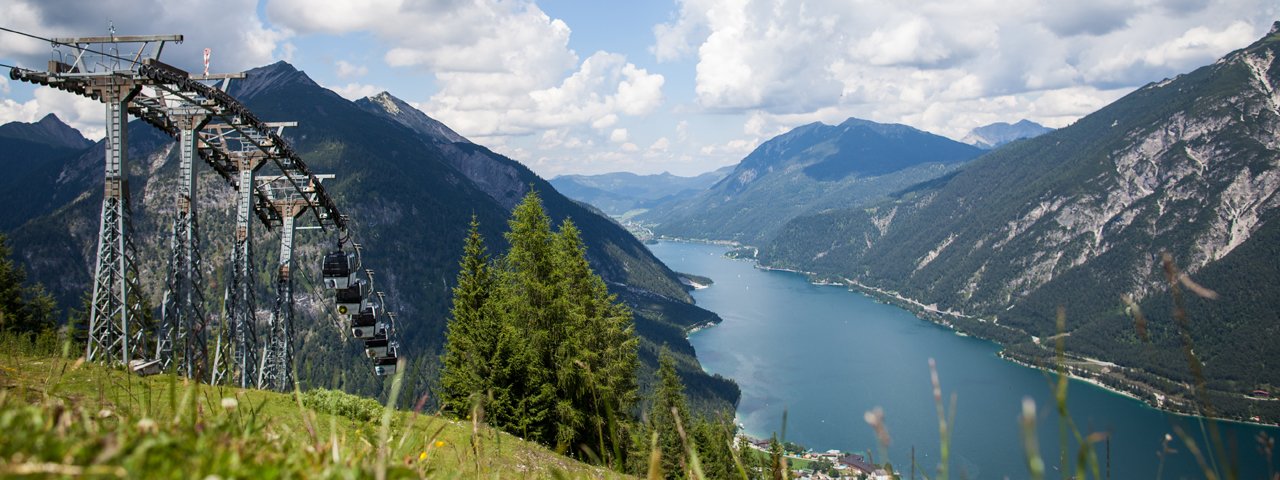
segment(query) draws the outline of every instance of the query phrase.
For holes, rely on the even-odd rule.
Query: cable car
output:
[[[322,265],[322,276],[326,288],[333,289],[346,289],[357,280],[358,267],[355,254],[336,250],[325,255]]]
[[[374,371],[376,375],[381,376],[391,375],[396,372],[398,357],[393,351],[391,355],[374,359]]]
[[[377,310],[376,306],[370,305],[361,310],[360,313],[356,314],[351,317],[350,325],[353,337],[364,340],[373,339],[379,332],[385,330],[378,325],[377,316]]]
[[[374,371],[376,375],[380,376],[393,375],[396,371],[398,357],[392,356],[375,359],[375,364]]]
[[[380,331],[372,338],[365,341],[365,350],[366,356],[372,359],[387,356],[389,343],[384,331]]]
[[[347,315],[362,311],[366,305],[365,299],[368,293],[368,283],[361,279],[356,279],[346,288],[336,290],[335,298],[337,306],[337,312],[341,315]]]

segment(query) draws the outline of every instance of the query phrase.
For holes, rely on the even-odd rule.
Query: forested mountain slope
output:
[[[891,291],[965,316],[941,316],[1011,345],[1014,354],[1044,355],[1036,340],[1056,334],[1054,310],[1061,304],[1068,314],[1066,347],[1072,352],[1132,367],[1123,376],[1177,390],[1151,374],[1181,382],[1191,381],[1173,321],[1161,254],[1168,251],[1177,265],[1222,296],[1218,301],[1191,300],[1191,332],[1212,387],[1235,395],[1240,415],[1259,405],[1237,402],[1240,393],[1280,385],[1280,370],[1271,365],[1280,355],[1280,261],[1276,255],[1280,178],[1280,36],[1275,28],[1267,37],[1194,72],[1148,85],[1063,129],[995,150],[946,177],[899,192],[890,202],[796,218],[762,252],[761,261],[768,265],[802,269]],[[1141,339],[1121,297],[1135,298],[1150,319],[1150,340]]]
[[[697,196],[656,206],[638,218],[656,224],[655,233],[677,237],[736,241],[756,246],[774,236],[787,220],[801,214],[862,204],[913,184],[945,174],[956,165],[982,154],[980,149],[903,125],[878,123],[851,118],[836,126],[816,123],[805,125],[765,142],[740,162],[728,176]]]

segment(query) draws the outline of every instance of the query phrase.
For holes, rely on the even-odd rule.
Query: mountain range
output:
[[[570,198],[588,203],[613,216],[622,216],[639,209],[646,209],[656,204],[686,199],[706,189],[730,173],[734,166],[727,166],[693,177],[676,176],[666,172],[654,175],[642,175],[626,172],[611,173],[595,175],[561,175],[551,179],[550,183],[559,191]]]
[[[890,193],[950,172],[958,165],[983,153],[982,149],[899,124],[885,124],[851,118],[837,126],[815,123],[801,126],[763,143],[746,157],[723,179],[696,195],[658,204],[636,218],[651,225],[656,234],[677,237],[730,241],[758,245],[775,236],[787,220],[801,214],[852,206],[879,199]]]
[[[1054,130],[1031,121],[1024,119],[1013,124],[998,122],[973,129],[969,134],[960,141],[985,149],[994,149],[1013,141],[1035,137]]]
[[[336,174],[325,186],[352,221],[353,240],[362,245],[364,264],[376,272],[375,288],[388,292],[390,309],[399,313],[403,347],[409,359],[413,398],[427,391],[435,380],[453,286],[468,224],[475,215],[492,253],[506,250],[503,235],[510,209],[531,187],[538,192],[555,223],[570,217],[581,230],[591,265],[636,313],[637,332],[641,335],[642,385],[651,381],[659,346],[667,345],[679,361],[679,370],[696,402],[709,407],[734,405],[739,393],[731,381],[704,373],[683,333],[692,326],[720,320],[713,314],[695,306],[680,279],[619,225],[558,193],[554,187],[519,163],[462,138],[446,126],[385,92],[353,103],[324,88],[285,62],[249,70],[247,79],[233,82],[229,92],[265,120],[299,122],[284,135],[315,172]],[[0,142],[11,132],[28,150],[5,149],[0,161],[7,165],[32,165],[21,175],[7,179],[19,187],[0,194],[23,207],[0,212],[0,223],[24,266],[57,297],[65,316],[80,308],[90,280],[101,199],[103,144],[78,142],[56,118],[49,117],[39,123],[0,127]],[[298,327],[298,371],[302,384],[376,395],[386,385],[369,371],[358,342],[348,341],[327,307],[326,295],[316,286],[320,256],[335,244],[331,235],[300,230],[295,250],[296,308],[305,324]],[[129,171],[139,269],[150,305],[160,305],[177,164],[172,139],[137,121],[129,123]],[[232,190],[207,168],[198,168],[199,206],[206,281],[211,292],[220,292],[229,253]],[[255,225],[255,258],[263,285],[257,295],[260,320],[266,318],[275,298],[265,286],[277,251],[276,234]],[[220,311],[217,302],[205,306],[208,312]],[[222,296],[206,292],[211,301]]]
[[[1008,355],[1030,362],[1046,361],[1053,353],[1047,338],[1062,334],[1069,355],[1114,364],[1101,370],[1099,378],[1168,408],[1192,410],[1188,386],[1198,380],[1184,355],[1188,348],[1198,357],[1215,405],[1230,416],[1280,418],[1276,403],[1248,400],[1246,393],[1279,385],[1280,323],[1280,145],[1280,21],[1265,38],[1192,72],[1145,86],[1060,130],[1000,147],[946,175],[896,193],[882,202],[795,217],[761,248],[759,260],[765,265],[809,271],[820,277],[842,280],[880,296],[909,298],[939,321],[1002,342]],[[1189,337],[1181,335],[1163,259],[1165,254],[1190,278],[1217,293],[1217,301],[1193,295],[1184,287]],[[1060,305],[1066,310],[1066,331],[1058,332],[1055,312]]]

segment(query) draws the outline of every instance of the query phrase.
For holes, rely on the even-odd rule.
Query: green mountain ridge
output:
[[[1193,382],[1174,321],[1160,254],[1168,251],[1183,270],[1222,296],[1218,301],[1190,299],[1191,336],[1216,400],[1229,415],[1242,418],[1261,415],[1277,421],[1277,408],[1241,399],[1243,392],[1280,385],[1280,372],[1269,363],[1280,356],[1280,316],[1275,245],[1280,212],[1280,111],[1274,86],[1280,83],[1280,44],[1274,31],[1266,38],[1186,75],[1147,85],[1067,127],[995,150],[937,181],[900,192],[887,202],[796,217],[760,253],[761,264],[810,271],[822,277],[849,279],[964,315],[939,317],[1003,343],[1012,355],[1036,360],[1048,353],[1036,340],[1056,335],[1055,310],[1064,305],[1068,315],[1066,346],[1070,353],[1120,364],[1110,379],[1136,388],[1155,403],[1156,393],[1166,394],[1165,407],[1187,401],[1184,384]],[[1149,320],[1150,340],[1140,338],[1121,296],[1135,297]]]
[[[980,149],[903,125],[884,124],[851,118],[839,125],[811,124],[798,127],[759,146],[736,166],[732,173],[695,197],[664,203],[639,216],[639,220],[654,224],[654,233],[675,237],[723,240],[759,245],[776,235],[786,221],[799,215],[875,201],[890,193],[945,174],[959,164],[982,154]]]

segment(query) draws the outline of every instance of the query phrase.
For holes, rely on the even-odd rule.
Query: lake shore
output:
[[[1014,330],[997,322],[958,311],[940,308],[935,304],[927,304],[899,293],[864,284],[853,279],[841,277],[837,280],[822,277],[815,273],[801,270],[763,265],[751,258],[756,269],[793,273],[807,276],[812,284],[827,286],[841,286],[868,296],[879,301],[897,306],[913,313],[918,318],[949,329],[957,333],[997,344],[1002,348],[997,355],[1002,359],[1021,366],[1049,373],[1057,373],[1057,368],[1011,353],[1003,344],[976,331],[963,329],[956,321],[967,321]],[[1103,375],[1108,375],[1107,369],[1126,370],[1122,366],[1068,353],[1065,358],[1070,362],[1094,364],[1105,371],[1101,374],[1092,374],[1082,368],[1066,368],[1065,374],[1070,378],[1083,382],[1112,393],[1136,400],[1153,409],[1191,418],[1205,418],[1227,422],[1270,427],[1275,427],[1280,425],[1251,419],[1221,416],[1205,416],[1194,411],[1194,405],[1151,385],[1139,384],[1126,378],[1114,375],[1106,376],[1111,382],[1103,381]],[[692,239],[665,239],[669,241],[718,245],[739,248],[746,248],[737,242],[725,241],[708,241]],[[690,333],[706,327],[701,326]]]

